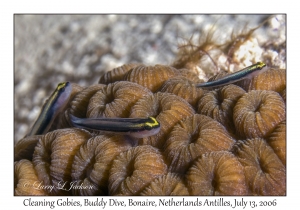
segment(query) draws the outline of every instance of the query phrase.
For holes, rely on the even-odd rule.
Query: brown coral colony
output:
[[[172,66],[162,65],[148,66],[141,64],[126,64],[110,71],[101,76],[99,83],[86,88],[78,87],[65,108],[53,125],[51,131],[44,135],[25,137],[15,145],[15,195],[158,195],[286,195],[286,71],[282,69],[270,69],[249,81],[246,86],[240,87],[235,83],[207,90],[197,87],[201,81],[198,74],[188,68],[192,62],[180,63],[180,58],[176,63],[179,69]],[[140,138],[110,132],[106,133],[76,128],[71,123],[70,114],[80,118],[144,118],[153,117],[160,123],[160,130],[156,135]],[[57,186],[64,181],[73,190],[65,191],[56,188],[39,190],[23,187],[23,182],[33,183],[37,181],[42,182],[46,185]],[[222,78],[221,74],[210,80]],[[73,187],[69,183],[76,183]]]

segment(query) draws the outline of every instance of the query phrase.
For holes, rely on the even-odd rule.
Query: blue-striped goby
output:
[[[71,122],[75,127],[93,130],[98,131],[102,131],[112,133],[116,133],[124,135],[127,135],[138,138],[142,138],[150,136],[157,134],[160,130],[160,124],[154,117],[142,118],[78,118],[70,114],[69,116]]]
[[[28,136],[45,134],[48,131],[52,124],[55,119],[61,111],[62,111],[69,101],[70,96],[72,91],[72,86],[70,82],[62,82],[64,83],[59,83],[56,89],[55,90],[44,104],[38,117],[33,126],[31,130],[27,135]]]
[[[235,82],[246,79],[251,79],[260,73],[264,72],[262,71],[261,71],[266,65],[265,63],[261,62],[257,62],[257,63],[247,67],[241,70],[231,74],[225,76],[217,80],[198,84],[197,83],[196,87],[205,88],[213,88],[222,86],[234,83]]]

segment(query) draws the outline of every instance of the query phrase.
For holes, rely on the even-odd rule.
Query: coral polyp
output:
[[[275,69],[271,68],[269,69],[261,74],[260,74],[252,80],[249,86],[249,89],[258,90],[271,90],[280,93],[285,90],[286,86],[286,70],[284,69]]]
[[[167,173],[167,165],[165,164],[164,157],[158,149],[148,145],[138,146],[120,154],[113,162],[109,174],[109,195],[136,195],[142,192],[143,189],[154,180],[159,177]]]
[[[107,189],[109,174],[109,170],[115,157],[120,154],[120,153],[129,149],[132,147],[132,143],[124,136],[118,135],[100,135],[90,139],[84,143],[76,154],[72,166],[72,174],[71,172],[72,180],[75,181],[78,185],[89,186],[93,186],[87,189],[75,189],[73,193],[75,195],[104,195],[108,193],[108,187]]]
[[[184,183],[183,179],[178,175],[174,173],[168,173],[168,174],[161,176],[150,183],[150,185],[143,190],[140,194],[140,195],[147,196],[168,196],[166,195],[175,196],[184,196],[189,195],[188,189],[187,188]]]
[[[131,63],[129,64],[125,64],[119,67],[115,68],[110,71],[109,71],[100,77],[99,82],[101,84],[107,84],[122,80],[125,74],[133,68],[138,66],[142,64]]]
[[[38,186],[40,182],[34,169],[32,162],[28,160],[24,159],[21,160],[14,163],[14,171],[15,175],[14,179],[15,195],[24,195],[28,196],[29,195],[47,195],[47,194],[43,189],[39,188],[38,187]]]
[[[134,68],[127,72],[124,76],[123,80],[124,80],[136,83],[141,85],[147,88],[153,92],[156,92],[164,82],[166,80],[177,75],[179,75],[179,71],[176,69],[170,66],[160,65],[150,66],[146,66],[142,65]]]
[[[198,103],[197,113],[209,116],[219,122],[224,126],[226,127],[228,131],[233,132],[235,131],[233,120],[233,109],[236,104],[238,100],[245,92],[243,89],[235,85],[229,85],[219,89],[211,91],[205,94]]]
[[[251,195],[284,195],[286,188],[286,171],[285,167],[280,160],[271,147],[267,144],[265,140],[260,138],[256,138],[254,139],[250,139],[243,141],[238,142],[233,149],[233,150],[240,162],[244,167],[246,182],[249,189]]]
[[[200,88],[197,88],[195,83],[184,77],[176,77],[168,80],[161,86],[160,91],[161,92],[166,92],[174,94],[186,100],[191,106],[195,108],[197,104],[199,99],[202,97],[205,92],[205,91]]]
[[[70,188],[71,176],[71,170],[73,162],[74,157],[76,153],[79,149],[81,144],[82,144],[92,136],[86,131],[82,130],[69,128],[70,129],[64,129],[56,130],[45,135],[40,139],[35,148],[32,161],[36,172],[39,179],[41,181],[46,185],[50,186],[59,186],[62,180],[67,182],[66,190]],[[48,188],[45,190],[51,195],[69,195],[72,193],[70,191],[66,191],[58,187],[52,188],[54,189]]]
[[[205,153],[195,161],[186,174],[186,178],[188,183],[188,187],[192,195],[245,195],[248,193],[248,189],[245,178],[243,166],[233,154],[229,152],[223,151],[215,152]]]
[[[165,142],[167,136],[174,125],[181,120],[185,118],[194,114],[195,112],[189,103],[180,97],[169,93],[158,92],[154,94],[140,99],[132,108],[130,116],[132,118],[138,118],[142,117],[155,116],[158,121],[160,122],[161,126],[160,132],[158,134],[141,139],[140,142],[141,145],[151,145],[158,148],[161,148]]]
[[[169,170],[173,172],[184,174],[189,167],[192,162],[203,154],[213,151],[225,151],[230,150],[233,145],[235,141],[221,124],[207,116],[195,114],[176,124],[171,131],[164,145],[164,154],[167,159],[169,166]]]
[[[253,90],[243,95],[237,102],[234,108],[233,113],[233,117],[235,126],[237,131],[241,137],[245,138],[265,137],[271,133],[275,127],[277,125],[286,118],[285,109],[285,104],[281,96],[277,93],[273,91],[259,90]]]
[[[135,83],[124,81],[119,82],[111,83],[103,87],[96,92],[90,99],[87,108],[86,116],[90,118],[103,117],[128,117],[130,112],[131,107],[134,105],[137,100],[144,96],[153,94],[152,92],[146,88],[139,85]]]

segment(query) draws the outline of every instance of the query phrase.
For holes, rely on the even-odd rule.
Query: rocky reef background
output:
[[[207,35],[211,30],[215,29],[214,37],[216,42],[222,43],[235,34],[240,34],[243,30],[255,28],[271,15],[14,15],[14,66],[14,141],[19,140],[27,133],[37,117],[44,102],[53,91],[59,82],[68,81],[84,86],[88,86],[97,83],[101,75],[110,70],[125,63],[136,62],[148,65],[162,64],[169,65],[175,61],[179,45],[192,37],[196,40]],[[280,42],[285,39],[286,32],[284,16],[277,15],[277,21],[269,21],[254,32],[258,43]],[[285,68],[285,61],[278,59],[277,67]],[[273,55],[271,51],[268,56],[277,60],[278,55]],[[285,45],[279,45],[285,54]],[[215,70],[212,66],[209,70],[213,74]],[[243,64],[248,64],[246,59]],[[277,53],[282,51],[276,49]]]

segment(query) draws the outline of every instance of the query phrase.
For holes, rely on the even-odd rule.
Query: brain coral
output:
[[[222,45],[214,43],[210,36],[204,43],[189,43],[180,48],[177,60],[171,65],[159,65],[149,66],[142,64],[127,64],[113,69],[100,77],[99,83],[84,88],[73,83],[75,90],[68,104],[47,134],[38,136],[26,136],[15,145],[14,165],[15,163],[15,195],[286,195],[286,70],[272,68],[242,85],[238,83],[210,90],[196,88],[196,84],[202,82],[198,77],[209,78],[213,72],[196,71],[206,65],[203,58],[208,56],[213,62],[213,69],[218,69],[220,65],[228,74],[231,69],[227,66],[246,67],[239,55],[240,48],[245,48],[245,44],[254,39],[253,31],[237,36]],[[159,133],[145,138],[137,138],[116,133],[101,133],[82,129],[74,128],[70,122],[69,114],[82,118],[107,117],[132,118],[155,117],[161,126]],[[46,185],[57,186],[64,182],[69,190],[52,189],[36,190],[21,187],[24,182],[33,183],[37,181],[42,182]],[[221,66],[215,57],[214,51],[219,55],[227,58]],[[210,80],[220,78],[224,73],[220,72]],[[258,62],[258,58],[252,58],[252,63]],[[267,64],[273,64],[268,60]]]

